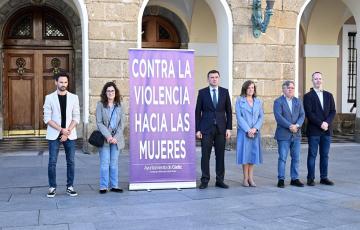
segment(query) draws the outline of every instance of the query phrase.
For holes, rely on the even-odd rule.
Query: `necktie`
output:
[[[215,109],[217,105],[217,98],[216,93],[216,89],[211,90],[213,91],[213,95],[212,100],[214,107]]]

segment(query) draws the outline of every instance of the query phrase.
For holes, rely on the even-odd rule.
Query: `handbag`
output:
[[[92,145],[96,147],[102,147],[104,144],[105,138],[99,130],[94,130],[91,134],[88,140],[88,142]]]
[[[94,130],[91,134],[88,140],[88,142],[92,145],[96,147],[102,147],[104,145],[105,139],[105,138],[102,133],[98,130]],[[109,122],[108,127],[110,126],[110,122],[112,118],[114,112],[116,108],[116,105],[112,112],[110,118]]]

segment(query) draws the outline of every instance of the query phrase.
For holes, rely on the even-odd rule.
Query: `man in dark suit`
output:
[[[322,75],[319,71],[312,74],[313,87],[309,92],[304,95],[304,107],[306,116],[308,121],[306,133],[308,138],[308,148],[307,169],[308,167],[307,185],[311,186],[315,186],[314,178],[315,180],[315,163],[318,149],[319,147],[320,163],[320,184],[333,185],[334,183],[328,179],[328,156],[330,148],[332,129],[332,123],[336,113],[334,99],[332,94],[322,89]]]
[[[223,188],[229,188],[224,182],[225,168],[224,160],[225,140],[226,139],[230,138],[232,126],[232,110],[230,98],[228,90],[219,86],[220,76],[219,72],[216,70],[212,70],[207,74],[209,85],[210,86],[199,90],[197,101],[195,114],[196,118],[196,137],[201,140],[202,153],[201,164],[202,175],[201,180],[200,189],[204,189],[207,188],[210,178],[209,161],[213,145],[215,149],[216,163],[216,181],[215,186]]]

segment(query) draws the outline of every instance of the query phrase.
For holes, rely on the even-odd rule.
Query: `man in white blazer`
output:
[[[44,121],[47,126],[47,130],[46,139],[48,140],[49,150],[48,176],[49,182],[49,189],[47,197],[51,198],[56,195],[56,166],[60,144],[63,144],[65,150],[67,166],[67,186],[66,193],[71,196],[77,196],[77,194],[73,187],[75,164],[75,141],[77,137],[75,126],[80,122],[80,112],[78,96],[67,91],[69,79],[68,73],[60,72],[54,76],[57,89],[56,91],[46,96],[43,108],[44,110]]]

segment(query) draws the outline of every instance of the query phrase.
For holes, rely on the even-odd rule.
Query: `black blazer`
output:
[[[232,110],[230,98],[228,90],[222,87],[218,87],[218,101],[216,109],[212,102],[212,98],[209,87],[205,87],[207,88],[200,89],[198,93],[196,108],[195,112],[196,126],[196,132],[200,131],[205,134],[210,133],[211,130],[214,124],[214,120],[216,119],[216,123],[218,127],[220,133],[225,133],[226,129],[232,130]]]
[[[303,101],[304,106],[305,114],[308,121],[307,125],[306,134],[308,136],[319,136],[323,134],[328,135],[332,135],[332,123],[336,113],[335,104],[333,96],[330,92],[323,91],[323,100],[324,110],[321,106],[320,101],[317,94],[312,88],[309,92],[304,95],[304,103]],[[321,125],[323,121],[327,122],[329,124],[329,128],[326,132],[321,129]]]

